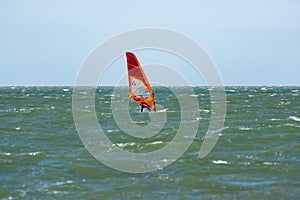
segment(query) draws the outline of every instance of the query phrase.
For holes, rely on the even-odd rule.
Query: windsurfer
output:
[[[138,60],[134,54],[129,52],[126,52],[127,64],[128,74],[129,86],[130,98],[140,105],[141,107],[141,112],[143,112],[145,107],[146,108],[150,111],[155,111],[155,101],[151,86],[150,85],[144,72]]]

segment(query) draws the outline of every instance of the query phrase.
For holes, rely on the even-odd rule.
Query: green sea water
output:
[[[204,87],[197,87],[193,88],[199,103],[199,107],[197,111],[199,115],[199,126],[196,137],[188,150],[177,160],[173,164],[153,172],[136,174],[123,172],[110,168],[93,157],[84,146],[75,128],[72,111],[72,87],[0,87],[0,199],[185,199],[299,199],[300,193],[300,87],[226,87],[227,105],[226,120],[222,134],[213,150],[206,157],[201,159],[197,157],[210,121],[211,109],[209,90]],[[173,139],[180,122],[180,107],[177,99],[169,88],[160,87],[154,88],[155,95],[157,102],[167,108],[167,122],[161,132],[154,137],[143,139],[133,137],[123,133],[114,120],[111,107],[112,87],[99,87],[96,91],[95,109],[98,122],[103,128],[108,138],[115,144],[127,151],[136,153],[154,151],[163,147]],[[132,121],[137,123],[141,129],[149,122],[149,113],[140,113],[137,104],[130,101],[129,108]],[[177,87],[177,90],[184,94],[184,88]],[[116,157],[114,159],[125,159]]]

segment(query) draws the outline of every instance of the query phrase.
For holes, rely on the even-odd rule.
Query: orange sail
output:
[[[130,98],[142,106],[155,111],[155,104],[154,95],[152,91],[152,89],[142,68],[139,62],[134,54],[129,52],[126,52],[127,64],[128,72],[129,86],[130,94]]]

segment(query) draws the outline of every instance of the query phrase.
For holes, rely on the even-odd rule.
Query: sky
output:
[[[29,0],[25,1],[17,0],[6,1],[2,0],[0,6],[0,86],[12,86],[16,85],[25,86],[45,85],[56,86],[74,85],[79,68],[93,49],[106,40],[122,32],[145,27],[154,27],[174,30],[191,38],[204,48],[217,67],[225,85],[300,85],[300,1],[294,0],[256,0],[224,1],[218,0],[204,1],[200,0],[182,1],[159,1],[155,0],[149,1],[136,0],[128,1],[90,1],[59,1],[53,0],[37,1]],[[106,85],[111,84],[110,80],[114,78],[108,74],[101,84]],[[139,57],[145,62],[151,62],[149,56],[143,59],[142,53]],[[192,72],[187,71],[186,76],[194,77]],[[115,68],[123,73],[126,67],[122,68]],[[119,65],[125,65],[124,58]],[[172,59],[169,55],[165,59]]]

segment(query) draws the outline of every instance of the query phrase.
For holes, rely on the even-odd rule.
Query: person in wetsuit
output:
[[[143,104],[140,104],[141,108],[141,111],[142,113],[144,108],[148,108],[148,111],[151,111],[151,109],[147,107],[142,105]]]

